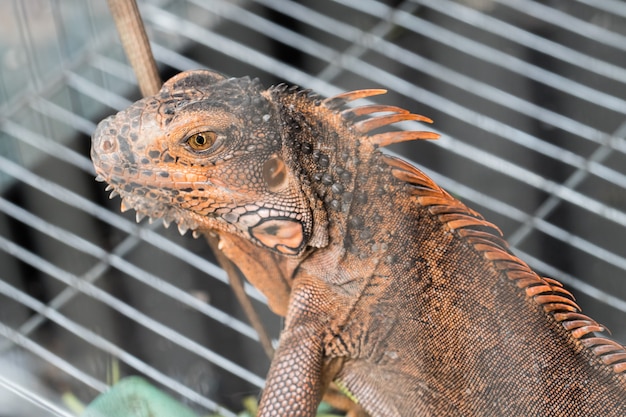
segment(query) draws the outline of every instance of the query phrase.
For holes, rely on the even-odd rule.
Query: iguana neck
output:
[[[367,173],[378,154],[369,143],[362,143],[359,134],[352,129],[352,123],[346,123],[346,117],[334,109],[324,106],[319,98],[307,90],[288,89],[283,85],[271,88],[267,91],[279,114],[283,125],[284,158],[286,162],[299,177],[305,193],[309,197],[315,218],[313,238],[309,246],[316,246],[315,235],[315,227],[326,227],[330,242],[344,242],[348,230],[355,227],[361,228],[363,221],[352,209],[354,204],[368,202],[367,192],[361,187],[368,179]]]

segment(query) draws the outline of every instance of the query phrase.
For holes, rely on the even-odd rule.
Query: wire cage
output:
[[[435,142],[396,145],[387,152],[401,155],[432,176],[434,180],[501,227],[516,253],[539,272],[561,280],[576,296],[584,311],[612,330],[615,340],[626,342],[626,5],[618,0],[400,0],[390,1],[361,0],[147,0],[139,2],[163,79],[187,69],[206,67],[234,76],[258,76],[265,85],[284,82],[310,88],[326,96],[350,89],[385,88],[390,92],[377,100],[432,117],[442,138]],[[89,155],[90,137],[98,120],[129,105],[140,96],[104,0],[7,0],[0,3],[0,395],[0,416],[71,416],[67,396],[87,403],[121,375],[142,375],[203,415],[218,409],[224,416],[236,415],[244,396],[258,394],[269,364],[205,242],[147,222],[136,224],[133,212],[119,213],[119,199],[109,199],[103,185],[95,182]],[[282,322],[266,308],[263,297],[249,285],[246,290],[275,338]]]

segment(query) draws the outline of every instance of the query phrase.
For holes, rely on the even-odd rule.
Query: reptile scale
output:
[[[572,295],[553,279],[540,277],[510,252],[498,228],[443,190],[422,172],[402,160],[382,154],[378,148],[406,140],[437,138],[435,133],[419,131],[384,131],[389,124],[409,120],[431,122],[428,118],[388,105],[345,106],[349,101],[385,93],[379,89],[353,91],[324,99],[307,90],[279,85],[265,90],[257,79],[228,77],[206,70],[183,72],[165,83],[160,92],[101,122],[93,136],[92,155],[98,177],[122,197],[122,210],[135,208],[139,220],[145,216],[177,223],[180,231],[219,238],[219,248],[268,299],[270,308],[286,320],[261,399],[259,416],[312,416],[331,380],[347,391],[356,402],[349,413],[354,416],[477,416],[626,417],[626,348],[604,336],[605,328],[581,313]]]

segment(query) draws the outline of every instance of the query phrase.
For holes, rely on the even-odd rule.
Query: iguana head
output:
[[[279,86],[264,90],[258,81],[247,78],[230,78],[204,69],[179,74],[165,83],[157,95],[140,100],[125,110],[102,121],[94,134],[91,154],[99,180],[109,182],[113,195],[120,194],[123,210],[135,208],[138,217],[162,218],[165,223],[177,222],[180,231],[224,231],[237,234],[275,252],[299,256],[308,246],[321,247],[328,243],[327,209],[347,212],[354,183],[354,171],[362,159],[358,154],[358,137],[369,138],[374,147],[395,141],[437,136],[426,132],[414,132],[367,134],[382,126],[404,120],[429,120],[391,106],[368,106],[342,111],[338,108],[347,101],[383,93],[385,90],[363,90],[339,95],[323,101],[312,97],[307,91]],[[380,112],[387,115],[363,120],[363,116]]]
[[[275,251],[291,255],[300,253],[311,239],[313,229],[311,209],[301,186],[284,161],[279,119],[274,108],[266,98],[258,81],[247,78],[231,79],[210,71],[195,71],[180,74],[166,82],[157,95],[140,100],[125,110],[101,122],[93,136],[91,155],[99,178],[107,182],[122,199],[122,209],[134,208],[139,217],[163,218],[165,223],[177,222],[182,233],[188,230],[223,230],[239,234]]]

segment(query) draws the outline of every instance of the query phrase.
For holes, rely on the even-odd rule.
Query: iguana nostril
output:
[[[102,140],[101,145],[100,147],[103,152],[110,153],[116,150],[116,146],[115,141],[110,140],[108,139],[104,139],[106,140]]]

